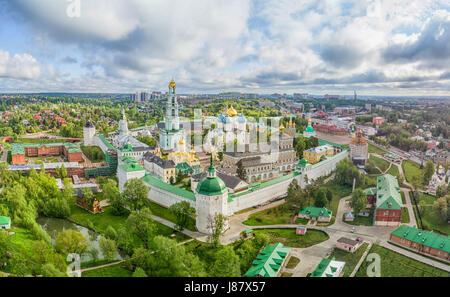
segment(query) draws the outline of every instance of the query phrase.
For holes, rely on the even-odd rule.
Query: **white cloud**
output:
[[[4,51],[0,49],[0,78],[5,78],[28,79],[37,79],[40,75],[40,66],[35,58],[28,54],[14,54],[12,57],[9,52]]]

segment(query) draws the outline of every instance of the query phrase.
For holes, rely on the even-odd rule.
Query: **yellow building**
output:
[[[313,148],[309,149],[303,152],[303,157],[311,164],[315,164],[321,161],[322,158],[326,157],[330,157],[334,156],[334,149],[332,146],[328,145],[322,145],[324,146],[320,146]]]

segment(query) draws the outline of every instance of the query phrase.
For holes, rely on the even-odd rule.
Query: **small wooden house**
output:
[[[305,226],[297,226],[296,230],[296,234],[299,235],[305,235],[307,231],[307,227]]]
[[[254,233],[252,232],[255,232],[251,229],[248,229],[244,231],[241,234],[241,238],[244,239],[250,238],[253,237]]]

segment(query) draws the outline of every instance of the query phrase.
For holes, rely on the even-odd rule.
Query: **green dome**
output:
[[[227,189],[225,183],[218,177],[207,177],[199,182],[199,183],[196,190],[199,194],[210,196],[219,195],[224,194]]]
[[[308,163],[306,159],[304,158],[303,158],[299,161],[298,166],[305,167]]]
[[[306,130],[306,132],[312,133],[315,132],[312,126],[308,126]]]

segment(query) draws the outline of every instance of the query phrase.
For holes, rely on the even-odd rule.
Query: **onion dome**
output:
[[[227,189],[225,184],[221,178],[217,177],[216,170],[213,164],[213,159],[211,153],[211,158],[210,165],[207,171],[207,177],[200,181],[197,187],[196,192],[199,194],[209,196],[221,195],[225,193],[226,193]]]

